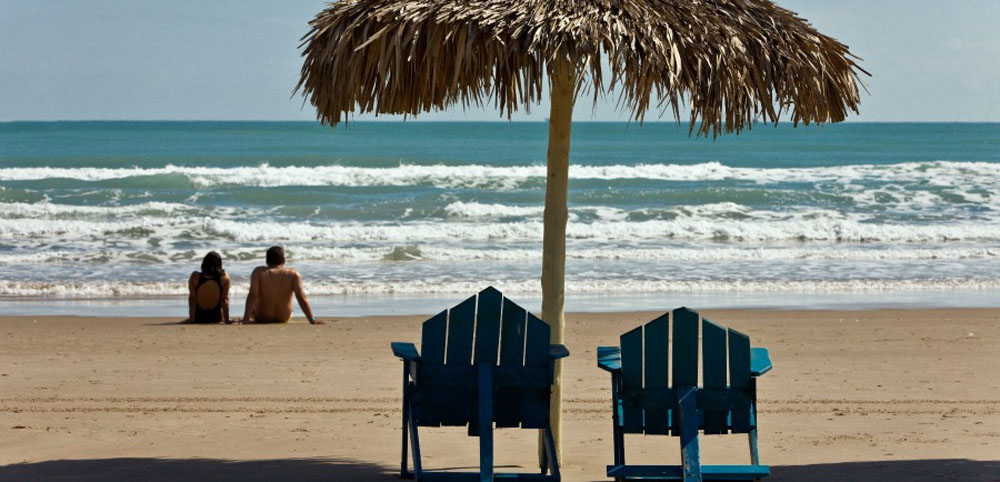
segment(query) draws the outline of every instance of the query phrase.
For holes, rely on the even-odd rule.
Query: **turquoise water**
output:
[[[54,122],[50,123],[0,123],[0,298],[0,311],[42,312],[52,304],[17,301],[29,298],[75,303],[109,299],[151,306],[134,300],[183,295],[183,282],[208,249],[220,251],[236,281],[236,297],[244,292],[246,277],[270,244],[286,245],[292,263],[305,274],[310,292],[327,308],[360,312],[402,297],[421,308],[492,284],[525,300],[538,298],[547,126],[543,123],[357,123],[331,130],[308,122]],[[714,140],[688,137],[686,126],[663,124],[582,123],[574,125],[569,207],[567,291],[582,309],[600,309],[609,299],[626,300],[699,300],[705,306],[788,306],[837,305],[863,298],[868,305],[921,304],[935,306],[996,304],[1000,278],[1000,124],[845,124],[805,128],[759,126],[747,133]]]

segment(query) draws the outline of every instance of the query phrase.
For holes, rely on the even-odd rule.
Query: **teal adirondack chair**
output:
[[[706,319],[701,320],[703,372],[703,386],[698,386],[698,361],[699,314],[683,307],[673,311],[673,340],[672,357],[668,357],[670,319],[667,313],[620,336],[620,347],[599,347],[597,353],[598,366],[612,374],[614,464],[607,467],[607,476],[617,480],[638,479],[699,481],[706,480],[754,480],[770,475],[769,466],[759,464],[757,445],[756,378],[773,368],[766,348],[751,348],[748,336],[731,329],[727,330]],[[626,465],[624,436],[626,434],[671,435],[680,437],[682,466]],[[746,433],[749,437],[751,465],[700,465],[698,443],[699,431],[709,434]],[[672,382],[667,380],[671,358],[673,363]],[[729,379],[727,385],[727,353]]]
[[[550,326],[505,297],[496,289],[489,287],[452,308],[442,312],[423,323],[420,354],[412,343],[392,343],[393,353],[403,361],[402,455],[400,477],[421,480],[473,480],[492,481],[494,477],[506,479],[559,481],[560,475],[549,420],[549,407],[555,360],[568,356],[568,350],[563,345],[550,345]],[[419,426],[466,426],[469,436],[478,436],[480,444],[480,469],[478,473],[435,472],[422,470],[418,431]],[[544,430],[544,459],[539,473],[512,474],[506,473],[494,474],[493,453],[493,423],[498,427],[517,427]],[[409,471],[407,443],[412,447],[413,473]]]

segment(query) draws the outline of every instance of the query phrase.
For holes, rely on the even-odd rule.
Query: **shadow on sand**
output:
[[[361,462],[333,459],[292,459],[243,461],[208,459],[112,458],[87,460],[60,460],[0,466],[0,480],[132,481],[137,480],[149,481],[204,480],[318,480],[361,481],[398,479],[396,469]]]
[[[331,459],[297,459],[242,461],[201,459],[113,458],[89,460],[62,460],[8,465],[0,467],[0,480],[64,480],[81,481],[170,480],[327,480],[348,481],[397,480],[397,469],[360,462]],[[789,481],[838,482],[843,481],[945,481],[949,480],[970,481],[1000,481],[1000,461],[976,461],[964,459],[940,459],[936,460],[917,460],[853,462],[791,466],[772,466],[772,476],[765,480],[770,482]],[[592,480],[609,480],[598,476]]]
[[[880,482],[895,481],[1000,481],[1000,461],[979,461],[964,459],[935,459],[931,460],[902,460],[836,463],[793,466],[772,466],[772,475],[768,480],[773,482],[786,481],[813,481],[817,482],[866,481]]]

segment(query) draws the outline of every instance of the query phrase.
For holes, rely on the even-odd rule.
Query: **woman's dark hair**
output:
[[[220,278],[225,272],[222,267],[222,257],[216,252],[211,250],[204,258],[201,265],[201,272],[209,277]]]

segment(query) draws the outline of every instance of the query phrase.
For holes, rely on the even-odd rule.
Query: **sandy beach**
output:
[[[1000,0],[903,2],[776,0],[679,1],[663,0],[381,0],[245,2],[76,1],[0,2],[0,481],[399,480],[404,411],[424,423],[490,422],[489,417],[462,413],[464,384],[500,387],[492,403],[496,422],[517,399],[518,424],[541,426],[549,372],[449,370],[479,341],[478,359],[532,360],[550,338],[501,302],[503,347],[481,349],[496,339],[493,288],[552,325],[554,338],[569,349],[556,384],[561,481],[609,481],[606,466],[621,459],[621,432],[612,423],[658,432],[657,402],[668,396],[673,421],[700,418],[704,428],[744,427],[746,342],[708,327],[697,373],[707,391],[691,396],[693,330],[681,325],[669,364],[679,374],[662,388],[662,358],[643,356],[643,391],[634,390],[635,344],[626,339],[622,402],[642,401],[644,417],[616,416],[610,374],[597,367],[598,347],[620,345],[620,336],[684,304],[768,349],[774,367],[755,382],[755,434],[700,435],[700,462],[690,457],[690,423],[674,424],[685,436],[684,467],[715,465],[703,473],[721,477],[770,473],[765,482],[1000,481],[1000,91],[998,83]],[[447,318],[443,350],[452,367],[417,372],[421,388],[413,391],[391,342],[420,343],[422,322],[478,292],[484,295]],[[479,473],[481,440],[454,426],[418,429],[424,470]],[[499,473],[538,473],[539,431],[504,428],[494,432],[492,464]],[[681,465],[680,436],[628,434],[624,465]],[[286,321],[290,324],[182,324],[181,320]],[[646,355],[664,343],[655,328],[643,334]],[[437,360],[440,343],[429,328],[425,360]],[[426,395],[440,385],[456,393]],[[412,363],[412,349],[395,348]]]
[[[400,450],[400,364],[391,356],[389,341],[418,341],[421,316],[329,319],[328,326],[310,326],[300,320],[285,326],[180,326],[172,319],[105,319],[62,317],[4,317],[0,325],[0,479],[284,479],[370,480],[395,478]],[[707,311],[705,316],[750,334],[753,344],[770,348],[775,369],[759,381],[761,462],[772,465],[772,480],[1000,480],[1000,380],[995,375],[1000,354],[1000,309],[821,311]],[[595,367],[595,346],[615,344],[619,334],[653,317],[654,313],[592,313],[568,315],[567,343],[572,353],[565,365],[564,480],[602,480],[611,452],[608,376]],[[476,466],[478,440],[467,437],[461,428],[422,431],[425,465],[431,468]],[[497,464],[504,470],[534,463],[533,432],[507,429],[497,433]],[[628,439],[630,463],[674,463],[680,458],[676,437],[633,437]],[[703,437],[703,459],[709,463],[747,463],[745,436]]]

